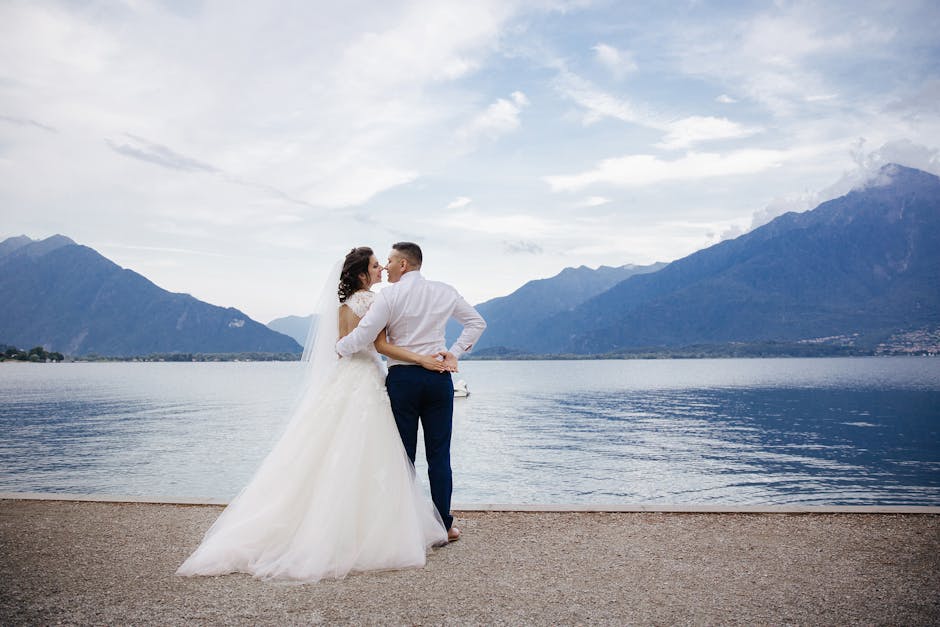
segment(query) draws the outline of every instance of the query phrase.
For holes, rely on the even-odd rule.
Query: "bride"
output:
[[[382,268],[370,247],[353,248],[328,281],[318,309],[316,338],[308,339],[303,358],[309,360],[304,390],[283,434],[250,481],[213,524],[194,553],[178,568],[177,574],[187,576],[241,572],[265,579],[313,582],[325,578],[341,578],[351,572],[424,566],[429,547],[447,544],[447,533],[439,514],[419,484],[400,439],[384,385],[384,366],[377,351],[439,371],[446,368],[434,355],[423,356],[389,344],[381,332],[375,346],[342,360],[333,349],[338,338],[348,334],[365,314],[376,295],[368,288],[381,281]]]

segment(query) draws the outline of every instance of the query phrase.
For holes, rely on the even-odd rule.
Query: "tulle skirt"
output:
[[[392,416],[381,369],[367,354],[341,360],[330,381],[319,394],[306,396],[298,403],[284,433],[244,490],[232,501],[207,532],[199,548],[179,567],[177,574],[187,576],[241,572],[265,579],[312,582],[325,578],[341,578],[351,572],[424,566],[429,547],[445,543],[447,536],[441,518],[416,478],[414,468],[405,452]]]

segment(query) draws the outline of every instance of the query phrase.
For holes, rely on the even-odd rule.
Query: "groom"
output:
[[[390,359],[386,385],[393,412],[402,441],[411,461],[415,461],[419,419],[423,429],[432,499],[448,531],[448,541],[459,539],[460,532],[453,524],[450,508],[452,489],[450,450],[453,416],[453,386],[450,371],[456,371],[457,360],[471,349],[486,327],[484,319],[448,284],[426,280],[420,273],[423,258],[420,246],[409,242],[393,243],[386,268],[390,285],[378,293],[373,304],[355,329],[337,343],[337,353],[347,357],[365,348],[385,329],[390,343],[423,355],[443,355],[446,372],[434,372],[417,365]],[[451,316],[463,325],[463,331],[449,351],[445,350],[445,326]]]

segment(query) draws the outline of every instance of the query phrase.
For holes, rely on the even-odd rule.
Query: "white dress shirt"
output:
[[[387,328],[389,342],[419,354],[432,354],[445,350],[445,330],[448,319],[452,317],[464,326],[462,333],[449,350],[458,359],[469,350],[478,339],[487,325],[478,312],[462,298],[454,288],[444,283],[426,280],[418,271],[411,271],[404,274],[397,283],[390,284],[378,293],[373,304],[354,330],[337,343],[336,351],[344,357],[351,356],[370,345],[382,330]],[[408,364],[389,358],[389,366]]]

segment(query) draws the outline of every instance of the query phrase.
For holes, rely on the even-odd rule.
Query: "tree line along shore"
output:
[[[183,352],[161,353],[133,356],[123,356],[91,354],[74,356],[46,350],[39,345],[27,351],[8,345],[0,344],[0,362],[7,361],[42,363],[81,362],[218,362],[241,361],[299,361],[301,356],[296,353],[243,352],[231,353],[187,353]]]
[[[779,342],[769,341],[757,343],[734,343],[711,345],[706,344],[681,347],[654,347],[603,354],[532,354],[515,350],[495,347],[463,357],[468,361],[603,360],[630,359],[642,360],[671,359],[761,358],[904,356],[936,356],[940,353],[935,346],[888,346],[866,347],[795,342]],[[124,356],[91,354],[75,356],[66,355],[37,346],[28,350],[0,344],[0,361],[43,363],[77,362],[272,362],[300,361],[301,354],[286,352],[193,353],[189,352],[155,353],[146,355]]]
[[[41,346],[37,346],[27,350],[23,350],[7,345],[0,345],[0,361],[11,361],[41,363],[58,362],[63,362],[66,358],[62,353],[53,351],[47,351]]]

